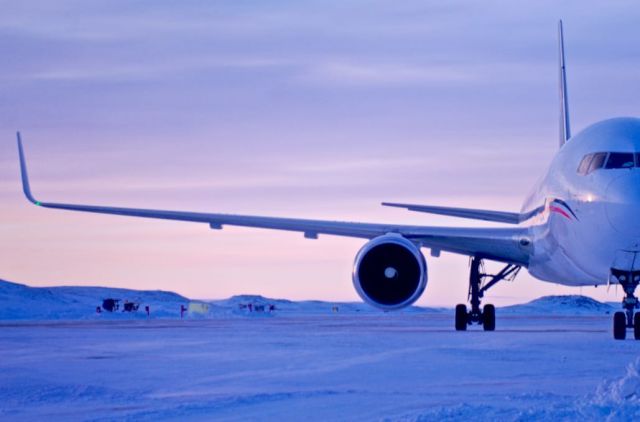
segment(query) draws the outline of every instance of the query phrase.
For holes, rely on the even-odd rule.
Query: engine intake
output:
[[[364,301],[383,310],[390,310],[401,309],[414,303],[422,295],[427,283],[427,266],[425,258],[417,246],[409,240],[399,235],[389,234],[372,239],[357,254],[354,264],[353,277],[354,287]]]

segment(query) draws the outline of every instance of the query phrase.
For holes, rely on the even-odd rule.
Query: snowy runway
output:
[[[511,315],[499,315],[497,332],[455,332],[452,328],[452,315],[445,313],[424,314],[312,315],[264,317],[230,317],[202,320],[166,320],[50,322],[4,322],[0,324],[0,415],[3,420],[91,420],[212,419],[398,420],[478,417],[482,419],[579,418],[597,419],[609,415],[621,420],[640,416],[640,388],[633,364],[640,354],[640,342],[611,340],[609,316],[550,317]]]

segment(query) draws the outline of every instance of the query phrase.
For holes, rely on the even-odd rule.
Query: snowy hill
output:
[[[600,315],[615,312],[617,309],[608,304],[600,302],[586,296],[574,295],[569,295],[565,296],[546,296],[527,303],[500,308],[500,313],[505,314],[513,313],[514,314],[539,314],[572,315]]]
[[[180,318],[180,306],[188,307],[192,300],[172,292],[162,291],[144,291],[118,288],[70,286],[58,287],[32,287],[0,280],[0,320],[72,320],[95,319],[123,319],[146,318],[145,306],[150,306],[151,318]],[[380,314],[380,311],[364,303],[336,303],[320,301],[293,301],[282,299],[275,299],[254,295],[238,295],[224,300],[196,301],[204,306],[205,312],[198,313],[194,312],[185,314],[189,318],[205,318],[245,316],[258,317],[266,317],[278,315],[349,314]],[[583,296],[547,296],[528,303],[500,308],[500,314],[600,315],[609,313],[617,310],[611,306]],[[106,297],[140,303],[139,311],[132,313],[125,313],[121,311],[96,313],[96,309]],[[438,309],[413,306],[391,314],[436,313],[450,313],[451,309]],[[275,312],[269,312],[270,305],[275,307]]]
[[[222,300],[193,300],[172,292],[160,291],[145,291],[116,288],[75,286],[53,287],[33,287],[0,280],[0,320],[74,320],[97,319],[124,319],[147,318],[144,309],[146,305],[150,306],[152,318],[180,318],[180,307],[195,303],[204,305],[205,312],[185,312],[185,318],[233,317],[238,316],[265,317],[277,315],[347,313],[378,314],[380,311],[364,303],[336,303],[317,301],[306,301],[296,302],[283,299],[275,299],[254,295],[240,295]],[[96,313],[96,308],[102,304],[102,300],[107,298],[120,299],[121,305],[118,311]],[[122,312],[122,304],[125,300],[141,304],[137,312],[129,313]],[[439,311],[416,307],[409,307],[400,313],[433,312]],[[270,305],[275,306],[275,312],[269,312]]]
[[[211,301],[210,303],[222,308],[226,308],[232,310],[235,314],[243,305],[264,306],[267,311],[270,305],[275,306],[277,314],[323,314],[335,312],[340,313],[356,313],[369,314],[373,313],[380,314],[379,310],[365,303],[359,302],[329,302],[313,300],[305,301],[292,301],[284,299],[274,299],[256,295],[237,295],[228,299]],[[441,312],[441,310],[412,306],[398,312],[405,313]]]
[[[114,288],[73,286],[51,287],[31,287],[24,285],[0,280],[0,320],[18,320],[29,319],[52,320],[63,319],[68,320],[102,318],[122,318],[147,317],[143,307],[148,304],[154,317],[174,318],[180,316],[180,305],[189,303],[189,299],[172,292],[160,291],[143,291]],[[96,307],[102,305],[102,300],[107,298],[115,298],[140,303],[140,309],[135,313],[124,313],[120,312],[96,314]]]

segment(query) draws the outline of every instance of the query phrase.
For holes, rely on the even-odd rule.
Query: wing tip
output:
[[[20,164],[21,176],[22,181],[23,191],[27,199],[34,204],[39,206],[41,203],[33,197],[30,186],[27,169],[25,156],[20,131],[17,131],[16,133],[18,148]]]
[[[407,206],[404,204],[389,202],[381,202],[381,206],[394,207],[401,207],[403,208]]]

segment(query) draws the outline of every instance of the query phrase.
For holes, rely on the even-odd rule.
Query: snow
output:
[[[626,373],[621,379],[601,384],[597,394],[597,402],[605,404],[610,403],[614,405],[627,403],[628,404],[640,405],[640,357],[628,365]]]
[[[27,319],[50,320],[71,320],[96,318],[96,307],[101,305],[104,298],[117,298],[142,303],[138,313],[124,315],[120,312],[100,315],[101,318],[134,317],[142,317],[144,313],[144,305],[150,305],[155,317],[175,318],[180,316],[180,305],[188,303],[189,299],[172,292],[158,291],[143,291],[124,289],[97,287],[82,287],[72,286],[37,288],[15,283],[0,280],[0,320],[23,320]]]
[[[402,420],[406,421],[449,420],[637,420],[640,416],[640,342],[611,340],[609,306],[573,297],[548,298],[519,307],[498,310],[497,332],[488,333],[475,328],[465,332],[453,332],[452,311],[415,308],[407,312],[381,313],[361,304],[337,304],[340,312],[332,312],[333,304],[318,302],[294,302],[250,296],[237,297],[211,303],[214,310],[204,318],[179,318],[179,306],[189,300],[167,292],[120,291],[121,296],[136,297],[166,311],[158,317],[118,313],[108,317],[82,314],[88,306],[90,314],[105,293],[113,297],[114,291],[97,288],[74,287],[39,289],[6,283],[0,284],[0,420],[274,420]],[[275,303],[278,310],[269,317],[255,318],[253,314],[238,312],[240,303]],[[5,310],[7,300],[25,300],[19,318]],[[68,314],[57,320],[54,311],[65,308]]]
[[[181,306],[187,307],[192,300],[172,292],[160,291],[151,291],[98,287],[54,287],[38,288],[0,280],[0,320],[53,320],[148,319],[144,310],[145,306],[151,307],[150,319],[175,319],[181,317]],[[332,312],[335,306],[338,313],[369,313],[378,314],[380,311],[364,303],[332,303],[317,301],[292,302],[287,300],[267,298],[255,295],[240,295],[222,300],[198,300],[194,301],[209,304],[209,315],[185,315],[186,318],[216,318],[223,315],[248,316],[252,317],[297,314],[324,314]],[[133,313],[122,313],[122,304],[120,310],[112,313],[106,312],[96,313],[96,307],[100,306],[104,298],[115,298],[141,304],[138,311]],[[411,307],[401,312],[405,313],[442,312],[443,310]],[[267,313],[251,312],[240,305],[265,306]],[[275,313],[268,313],[269,304],[275,306]]]
[[[341,313],[380,314],[380,311],[364,303],[332,303],[320,301],[301,301],[297,302],[281,299],[268,298],[257,295],[240,295],[222,300],[193,300],[172,292],[160,291],[146,291],[118,288],[65,286],[38,288],[0,280],[0,320],[43,320],[158,319],[176,319],[181,317],[181,306],[187,307],[192,302],[209,304],[209,311],[207,315],[184,314],[186,318],[218,318],[222,316],[249,316],[322,315],[333,312]],[[547,296],[524,304],[500,308],[501,314],[556,315],[603,315],[613,313],[617,308],[584,296]],[[114,298],[140,303],[139,311],[132,313],[123,313],[121,308],[118,312],[96,314],[96,307],[101,305],[104,298]],[[427,308],[413,306],[391,314],[451,313],[451,309],[439,308]],[[265,313],[248,311],[247,304],[265,307]],[[149,306],[151,311],[149,319],[144,311],[144,306]],[[275,306],[275,312],[268,313],[269,305]]]
[[[611,314],[620,309],[619,305],[617,308],[609,304],[600,302],[588,297],[576,295],[567,295],[565,296],[547,296],[537,299],[525,304],[508,306],[501,308],[502,313],[528,314],[559,315],[598,315]]]

